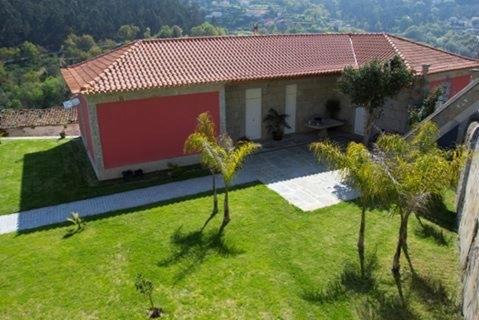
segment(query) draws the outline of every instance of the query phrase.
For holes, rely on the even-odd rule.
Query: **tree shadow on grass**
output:
[[[319,304],[345,299],[347,295],[353,293],[366,294],[376,290],[377,285],[373,274],[378,265],[376,254],[367,256],[365,267],[365,273],[362,277],[359,267],[355,264],[348,262],[344,267],[340,275],[334,280],[328,283],[328,285],[323,289],[304,290],[302,296],[303,299],[312,303]]]
[[[170,241],[173,248],[173,252],[170,256],[161,260],[156,264],[160,267],[169,267],[175,265],[181,265],[179,272],[175,275],[175,283],[180,281],[200,267],[208,256],[215,255],[226,258],[236,256],[245,252],[244,251],[226,243],[222,233],[213,231],[206,233],[198,231],[184,233],[181,226],[171,236]]]
[[[441,246],[446,246],[450,245],[448,240],[441,229],[433,225],[427,224],[423,224],[422,226],[418,226],[415,230],[415,235],[420,238],[425,239],[431,239],[437,244]]]
[[[302,298],[311,303],[319,305],[329,303],[348,300],[352,296],[364,296],[363,300],[356,307],[356,313],[360,319],[372,319],[411,320],[418,319],[418,317],[408,306],[401,303],[400,299],[394,296],[389,296],[383,291],[379,289],[377,281],[374,274],[378,267],[378,263],[376,254],[371,254],[366,258],[365,273],[362,277],[358,264],[347,263],[338,277],[332,281],[323,290],[307,290],[303,291]]]
[[[450,298],[444,285],[438,280],[417,274],[413,274],[411,281],[411,289],[418,297],[422,301],[424,306],[434,315],[434,319],[444,320],[455,319],[461,319],[459,306]]]
[[[420,213],[421,216],[433,223],[445,229],[453,232],[457,232],[457,215],[455,212],[448,209],[444,202],[444,198],[439,195],[434,195],[431,199],[425,208]]]

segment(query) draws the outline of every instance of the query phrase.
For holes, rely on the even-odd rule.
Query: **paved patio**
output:
[[[340,182],[339,172],[329,171],[325,167],[317,163],[312,154],[308,151],[307,146],[303,145],[263,152],[253,155],[235,180],[235,184],[239,185],[259,180],[272,190],[276,192],[289,202],[304,211],[310,211],[336,204],[343,200],[349,200],[356,197],[356,192]],[[79,212],[82,217],[98,215],[114,211],[133,208],[184,197],[210,191],[211,187],[211,177],[201,177],[193,179],[171,183],[68,203],[42,208],[30,210],[8,215],[0,216],[0,234],[32,229],[48,225],[64,222],[72,211]]]

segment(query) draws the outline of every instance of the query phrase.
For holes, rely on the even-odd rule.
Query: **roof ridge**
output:
[[[94,84],[99,80],[110,70],[123,60],[124,60],[127,55],[128,55],[136,48],[141,44],[141,40],[136,40],[136,41],[128,43],[129,47],[117,58],[106,68],[94,78],[86,84],[89,85],[87,86],[93,87]],[[114,51],[110,51],[110,53],[112,52]]]
[[[433,50],[447,54],[464,59],[475,62],[479,62],[479,59],[477,59],[469,57],[454,53],[444,49],[437,48],[423,42],[412,40],[398,35],[388,34],[388,36],[411,43],[425,47]]]
[[[319,32],[315,33],[311,32],[312,33],[296,33],[264,34],[250,34],[238,35],[232,34],[216,36],[187,36],[175,38],[148,38],[136,40],[142,42],[159,42],[182,41],[202,40],[215,39],[225,39],[258,38],[265,38],[269,37],[273,38],[278,37],[297,37],[320,36],[336,36],[340,35],[344,36],[357,35],[381,35],[384,33],[378,32]]]
[[[358,62],[357,57],[354,46],[354,42],[353,42],[351,34],[349,36],[349,40],[351,47],[352,52],[354,59],[356,68],[357,67],[359,67],[359,66]]]
[[[383,33],[384,36],[393,49],[396,53],[404,62],[406,66],[409,70],[413,70],[413,69],[409,62],[403,54],[390,38],[390,34],[386,33]]]

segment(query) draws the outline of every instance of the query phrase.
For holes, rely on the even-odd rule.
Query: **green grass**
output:
[[[213,220],[203,234],[196,233],[208,216],[211,206],[211,197],[207,196],[123,212],[88,222],[85,231],[66,238],[68,226],[18,235],[0,235],[0,319],[144,319],[147,303],[134,289],[135,274],[142,273],[156,284],[154,299],[168,314],[169,319],[446,319],[460,319],[457,312],[458,278],[456,236],[455,232],[431,223],[425,222],[431,230],[424,232],[414,218],[410,225],[410,250],[418,276],[413,276],[405,267],[403,281],[408,303],[406,309],[400,306],[390,268],[399,219],[384,212],[367,213],[367,246],[370,276],[365,281],[358,277],[355,245],[357,236],[359,209],[354,203],[344,203],[310,213],[302,213],[262,185],[254,185],[231,192],[232,220],[223,237],[218,237],[216,232],[221,220],[219,216]],[[447,207],[441,214],[453,215]]]
[[[188,167],[179,171],[176,176],[172,176],[166,171],[148,174],[142,178],[126,182],[119,180],[100,182],[96,179],[83,147],[79,139],[73,140],[2,140],[0,146],[0,161],[1,165],[0,177],[0,215],[97,196],[119,192],[193,177],[207,174],[207,171],[197,166]]]

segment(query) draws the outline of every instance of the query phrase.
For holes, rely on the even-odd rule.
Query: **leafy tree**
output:
[[[203,165],[209,169],[212,176],[213,202],[213,208],[212,213],[204,225],[202,229],[204,229],[212,218],[218,213],[218,201],[216,183],[216,175],[219,171],[211,150],[219,147],[218,146],[216,127],[209,113],[205,112],[200,114],[197,118],[197,125],[195,131],[186,139],[184,147],[185,153],[200,153],[201,161]]]
[[[153,301],[153,298],[154,286],[152,281],[145,278],[142,274],[138,274],[135,281],[135,287],[138,292],[146,298],[148,299],[150,304],[149,315],[150,318],[156,318],[160,317],[163,312],[164,311],[160,308],[155,307],[155,305]]]
[[[159,38],[169,38],[173,37],[173,31],[171,27],[167,25],[165,25],[161,27],[159,32],[158,35]]]
[[[208,22],[205,22],[200,25],[196,26],[191,29],[191,35],[194,36],[218,36],[225,35],[227,31],[223,28],[215,26]]]
[[[339,88],[342,92],[350,97],[352,103],[363,107],[366,109],[368,116],[366,121],[365,132],[363,143],[368,145],[370,140],[374,123],[381,115],[386,99],[396,96],[401,90],[413,84],[414,74],[409,70],[399,56],[395,56],[392,60],[385,62],[374,60],[356,69],[350,66],[345,68],[339,82]]]
[[[151,30],[148,26],[145,30],[145,32],[143,34],[143,38],[148,39],[152,37]]]
[[[79,62],[88,59],[101,53],[101,50],[91,35],[85,35],[79,36],[74,34],[70,34],[64,42],[63,47],[63,52],[65,57],[71,62]]]
[[[442,94],[442,90],[439,88],[433,92],[426,96],[425,98],[419,106],[414,106],[410,108],[409,113],[409,125],[413,125],[422,121],[427,117],[434,112],[440,97]]]
[[[400,256],[403,251],[412,272],[414,271],[408,248],[408,224],[409,218],[412,213],[418,214],[426,205],[433,195],[441,194],[449,187],[457,182],[459,172],[468,154],[459,148],[450,153],[439,149],[436,143],[439,131],[436,125],[432,123],[425,123],[417,129],[415,135],[410,141],[400,135],[382,135],[376,143],[375,159],[381,166],[388,178],[388,184],[391,191],[388,195],[388,200],[391,204],[394,212],[400,216],[400,224],[397,243],[392,265],[392,271],[401,299],[403,298],[400,276]]]
[[[174,38],[178,38],[183,36],[183,32],[182,28],[177,25],[174,25],[172,28],[172,37]]]
[[[40,51],[38,47],[34,44],[30,42],[26,41],[20,47],[20,53],[21,57],[26,59],[29,63],[33,64],[37,64],[40,58]]]
[[[140,28],[138,26],[131,24],[127,24],[129,25],[123,25],[119,28],[118,32],[118,36],[121,41],[131,41],[137,38],[140,32]]]
[[[325,161],[327,165],[336,170],[341,170],[343,179],[352,187],[359,192],[359,204],[361,208],[361,215],[357,246],[362,277],[365,277],[365,241],[366,211],[384,205],[388,205],[382,201],[387,198],[388,190],[387,177],[382,169],[374,160],[367,148],[362,144],[351,142],[343,153],[341,147],[330,141],[311,143],[310,148],[319,161]]]

